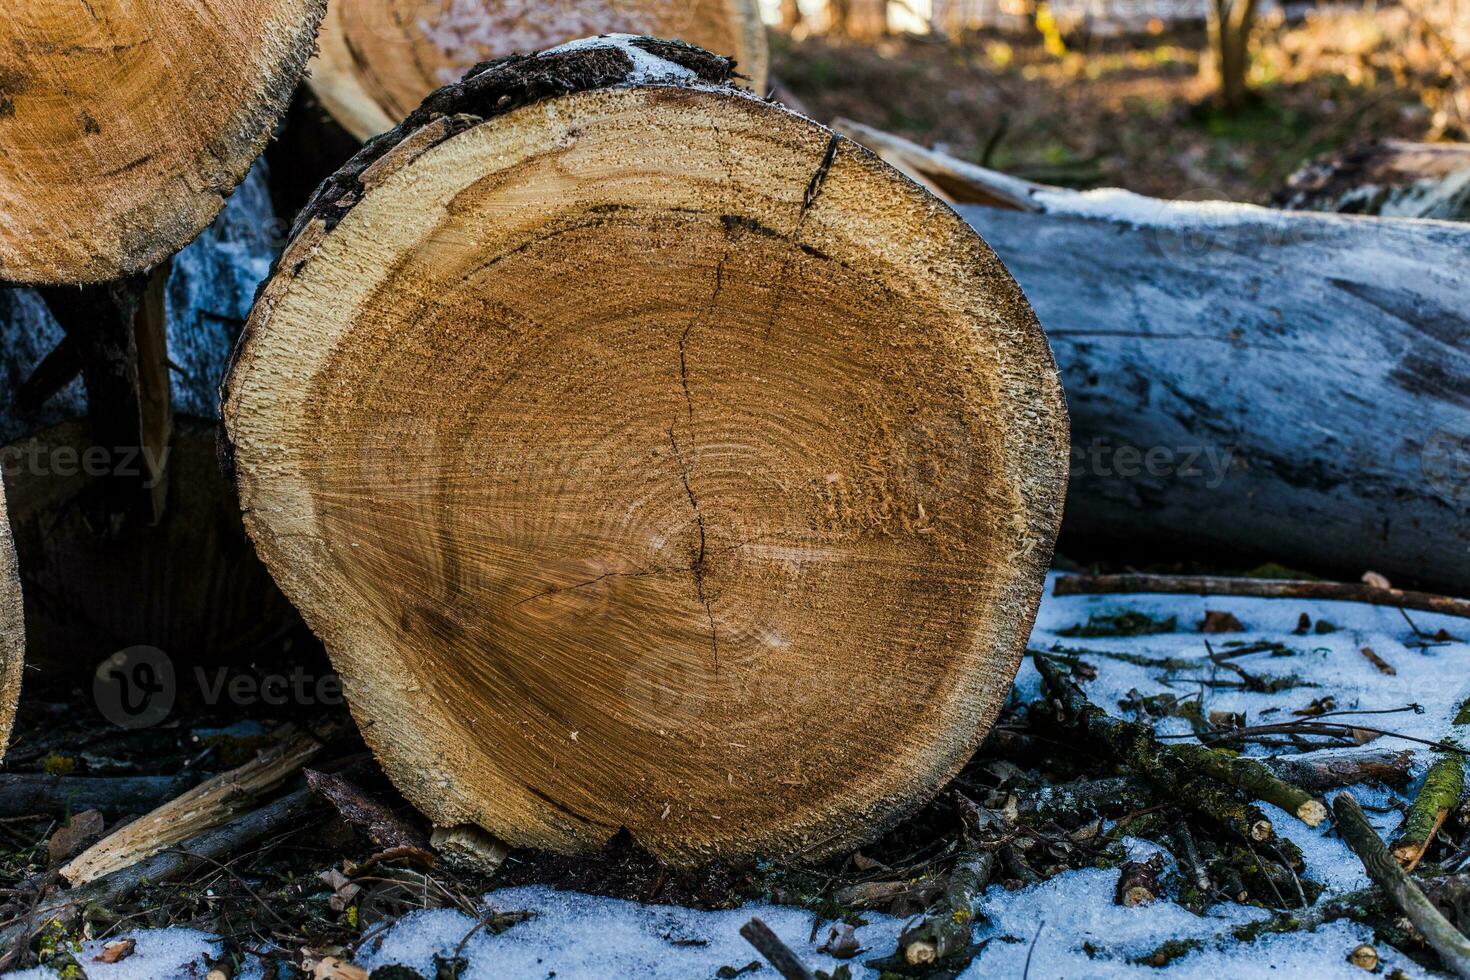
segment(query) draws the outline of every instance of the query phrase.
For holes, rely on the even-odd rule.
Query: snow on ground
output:
[[[1333,718],[1426,739],[1444,737],[1460,702],[1470,695],[1470,643],[1425,641],[1441,629],[1461,638],[1470,631],[1468,621],[1412,612],[1413,625],[1396,609],[1337,602],[1177,596],[1085,596],[1058,598],[1046,596],[1030,645],[1199,660],[1200,669],[1172,672],[1085,653],[1100,675],[1084,686],[1096,703],[1116,713],[1129,692],[1202,694],[1204,711],[1246,712],[1249,723],[1291,719],[1293,711],[1330,695],[1337,711],[1377,712],[1419,705],[1417,710]],[[493,891],[484,900],[497,911],[529,910],[535,916],[497,936],[475,931],[475,920],[451,910],[410,914],[364,945],[357,961],[368,969],[396,962],[432,977],[434,955],[452,955],[463,941],[469,980],[494,977],[604,980],[609,977],[713,978],[721,967],[740,968],[760,958],[737,931],[752,916],[761,916],[812,968],[833,969],[838,962],[818,952],[825,929],[811,942],[812,915],[798,909],[753,904],[733,911],[703,912],[527,887]],[[983,907],[989,919],[975,934],[990,943],[962,977],[1102,978],[1109,977],[1341,977],[1356,980],[1364,975],[1344,958],[1372,932],[1354,923],[1336,922],[1311,932],[1268,936],[1250,944],[1216,941],[1234,926],[1267,915],[1264,911],[1223,903],[1201,918],[1169,902],[1128,910],[1112,903],[1116,870],[1072,871],[1021,891],[988,890]],[[92,945],[80,959],[93,980],[198,977],[209,938],[184,929],[137,933],[138,953],[116,966],[95,965]],[[1368,884],[1359,862],[1325,827],[1313,830],[1263,803],[1277,830],[1302,847],[1310,875],[1336,894]],[[1233,641],[1277,641],[1294,652],[1287,656],[1255,653],[1237,659],[1250,673],[1267,679],[1295,675],[1311,685],[1268,694],[1203,686],[1197,678],[1232,679],[1205,656],[1206,639],[1219,654]],[[1177,621],[1177,631],[1143,636],[1084,638],[1060,636],[1060,630],[1124,610]],[[849,963],[855,977],[876,977],[863,961],[892,952],[902,921],[870,913],[858,934],[867,951]],[[1167,939],[1198,940],[1200,947],[1161,970],[1133,963]],[[1246,627],[1242,633],[1203,635],[1197,630],[1207,611],[1230,612]],[[1384,975],[1429,976],[1396,950],[1380,945]],[[1039,692],[1039,676],[1028,661],[1017,678],[1018,694],[1029,700]],[[1301,614],[1336,625],[1335,633],[1294,635]],[[1368,806],[1382,807],[1393,794],[1366,786],[1353,791]],[[1385,675],[1359,651],[1368,645],[1398,673]],[[1368,812],[1385,836],[1399,818]],[[1186,731],[1178,718],[1159,723],[1162,734]],[[1415,748],[1412,743],[1383,737],[1374,747]],[[1420,745],[1415,758],[1421,775],[1429,755]],[[765,965],[743,977],[773,977]],[[1131,846],[1147,854],[1154,846],[1137,840]],[[13,976],[42,978],[47,973],[31,971]]]

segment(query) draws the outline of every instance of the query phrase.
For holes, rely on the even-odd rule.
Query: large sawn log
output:
[[[817,858],[878,833],[940,789],[971,754],[1005,698],[1029,632],[1064,490],[1066,425],[1053,362],[1033,315],[994,256],[949,209],[847,139],[730,84],[730,60],[668,41],[619,36],[495,64],[442,91],[320,189],[258,301],[237,351],[222,404],[248,529],[267,565],[327,646],[367,740],[401,790],[440,825],[477,824],[513,844],[573,850],[597,847],[624,828],[648,850],[677,863],[761,853]]]
[[[631,33],[685,41],[735,59],[748,85],[760,92],[766,86],[768,58],[765,30],[757,0],[462,0],[433,9],[419,0],[334,0],[321,30],[319,51],[308,76],[310,87],[339,124],[362,141],[393,128],[433,90],[459,80],[468,70],[491,59],[537,51],[582,38],[614,33]]]

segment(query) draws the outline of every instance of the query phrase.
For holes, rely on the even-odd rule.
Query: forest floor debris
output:
[[[44,977],[69,968],[96,979],[202,975],[204,964],[229,960],[237,977],[289,977],[303,962],[352,964],[379,979],[452,976],[663,977],[775,975],[739,930],[758,916],[815,976],[877,977],[873,962],[904,976],[1021,975],[1029,958],[1031,976],[1269,975],[1360,976],[1368,947],[1384,976],[1433,976],[1444,967],[1434,948],[1373,883],[1329,818],[1314,827],[1258,796],[1273,795],[1299,811],[1304,799],[1259,791],[1271,782],[1211,780],[1181,767],[1165,782],[1139,780],[1124,754],[1078,737],[1060,692],[1075,691],[1135,748],[1184,759],[1207,742],[1246,759],[1222,763],[1293,786],[1313,803],[1348,791],[1385,848],[1406,830],[1425,842],[1411,877],[1459,931],[1470,923],[1470,813],[1438,791],[1452,776],[1425,773],[1463,763],[1454,737],[1470,685],[1470,645],[1452,637],[1464,622],[1423,612],[1408,620],[1392,607],[1301,599],[1163,595],[1052,595],[1049,589],[1006,713],[979,754],[936,800],[874,845],[814,869],[769,864],[683,873],[666,868],[623,839],[592,860],[513,851],[492,878],[431,866],[412,814],[374,774],[354,776],[347,816],[325,800],[240,853],[192,860],[172,883],[140,883],[129,898],[37,934],[30,947],[50,962],[17,976]],[[65,821],[54,815],[0,814],[5,924],[25,913],[49,871],[46,845]],[[175,776],[167,767],[123,766],[134,734],[158,748],[172,739],[176,758],[200,775],[223,770],[228,738],[201,754],[183,722],[176,729],[118,735],[95,775]],[[31,733],[20,740],[19,769],[58,769],[62,743]],[[213,724],[249,737],[254,752],[271,727],[235,727]],[[95,778],[91,752],[60,779]],[[98,959],[120,938],[136,944],[113,964]],[[1360,654],[1368,645],[1399,669],[1388,675]]]

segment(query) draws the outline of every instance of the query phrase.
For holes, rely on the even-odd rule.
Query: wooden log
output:
[[[440,825],[477,824],[511,845],[593,849],[625,827],[642,846],[672,862],[755,853],[820,856],[876,834],[938,790],[968,757],[1002,705],[1032,621],[1062,491],[1066,425],[1050,355],[1020,294],[980,240],[945,207],[853,143],[728,83],[730,62],[684,45],[622,36],[495,65],[437,93],[388,138],[376,140],[317,195],[251,316],[226,385],[223,412],[249,530],[268,566],[331,652],[366,737],[403,793]]]
[[[995,249],[1033,301],[1062,367],[1072,423],[1073,466],[1064,533],[1073,552],[1117,547],[1248,561],[1276,560],[1355,580],[1368,565],[1404,586],[1470,596],[1470,390],[1470,322],[1463,309],[1470,286],[1470,227],[1450,223],[1279,212],[1239,205],[1155,201],[1120,191],[1033,194],[1042,214],[960,205],[959,211]]]
[[[302,71],[325,7],[321,0],[140,0],[97,4],[13,3],[0,10],[0,34],[12,40],[0,52],[0,215],[0,282],[55,285],[106,284],[151,270],[177,252],[209,225],[263,148]]]
[[[173,408],[181,414],[217,419],[218,389],[228,357],[258,289],[285,238],[285,229],[272,207],[270,181],[263,166],[256,166],[211,225],[171,262],[166,288],[166,343]],[[86,414],[86,392],[80,379],[81,356],[36,290],[25,288],[0,288],[0,443],[7,443]]]
[[[1216,560],[1278,560],[1356,579],[1367,564],[1398,582],[1463,595],[1470,592],[1470,408],[1470,325],[1462,300],[1470,291],[1470,228],[1451,223],[1285,212],[1223,202],[1169,202],[1109,189],[1081,193],[1031,183],[931,152],[886,133],[847,128],[926,180],[964,184],[972,196],[989,195],[1005,207],[956,206],[1001,257],[1035,305],[1063,370],[1072,424],[1073,468],[1064,535],[1070,555],[1127,547],[1130,553],[1209,554]]]
[[[1282,208],[1408,218],[1470,221],[1470,143],[1418,143],[1396,140],[1373,140],[1335,151],[1309,163],[1290,177],[1286,186],[1275,199]]]
[[[172,480],[171,505],[158,526],[131,528],[112,540],[94,535],[78,502],[95,480],[113,470],[135,471],[147,464],[140,456],[95,446],[84,423],[68,423],[0,448],[0,465],[10,497],[10,521],[20,560],[30,661],[27,684],[53,690],[89,681],[95,668],[118,651],[140,645],[155,647],[174,659],[179,682],[196,688],[194,670],[270,657],[272,643],[300,626],[299,618],[276,586],[246,536],[234,492],[219,470],[215,424],[179,417],[168,452]]]
[[[429,12],[419,0],[342,0],[331,4],[321,33],[319,54],[312,63],[308,78],[313,91],[341,125],[362,141],[392,129],[433,90],[456,81],[484,61],[548,48],[582,38],[615,33],[631,33],[685,41],[735,59],[746,84],[762,94],[767,83],[768,55],[765,30],[756,0],[546,0],[533,4],[509,0],[466,0]]]

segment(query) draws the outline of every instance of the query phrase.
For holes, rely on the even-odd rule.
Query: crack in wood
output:
[[[680,469],[680,475],[687,497],[694,512],[698,538],[698,550],[694,563],[689,569],[693,575],[698,599],[705,609],[709,625],[714,671],[719,674],[719,653],[717,632],[711,602],[706,592],[704,581],[707,552],[706,530],[702,512],[689,478],[689,468],[678,445],[674,427],[671,425],[668,431],[671,446]]]
[[[820,197],[840,146],[840,136],[836,133],[831,133],[822,159],[809,180],[803,195],[803,201],[791,231],[787,237],[791,245],[801,248],[800,236],[810,211]],[[776,288],[763,340],[769,341],[782,308],[786,283],[792,263],[792,257],[788,255],[783,261],[776,282]]]

